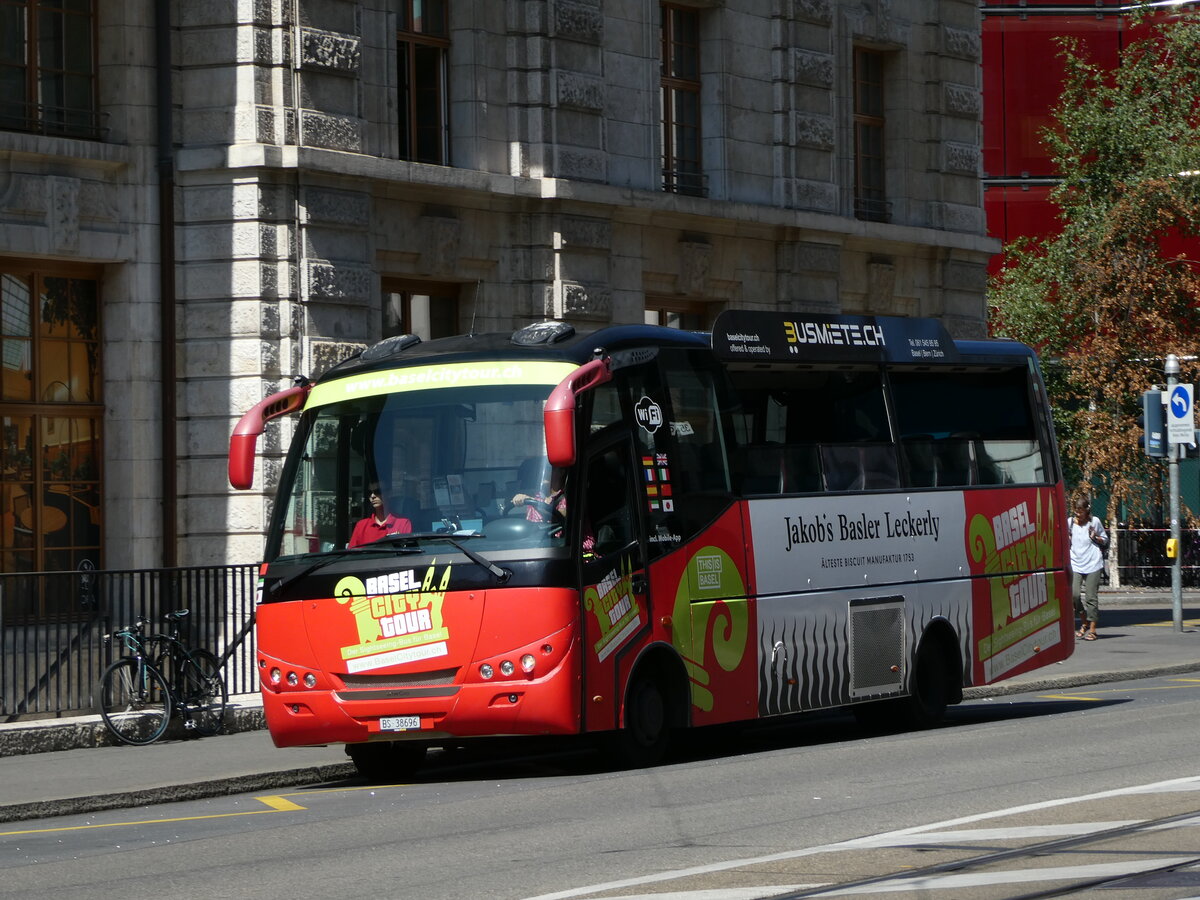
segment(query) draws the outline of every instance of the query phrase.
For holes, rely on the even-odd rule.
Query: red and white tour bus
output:
[[[257,615],[258,661],[267,724],[277,746],[342,743],[363,774],[395,777],[420,761],[428,747],[499,735],[604,735],[631,765],[655,762],[679,729],[849,705],[864,717],[933,724],[968,686],[986,684],[1064,659],[1073,651],[1073,615],[1064,567],[1066,511],[1056,444],[1038,363],[1030,348],[1008,341],[953,341],[937,320],[731,311],[719,316],[710,335],[649,326],[614,326],[583,334],[561,321],[535,324],[509,334],[471,335],[427,341],[408,335],[385,339],[322,375],[266,399],[243,417],[230,442],[229,481],[243,490],[253,483],[257,439],[269,418],[299,412],[267,535]],[[367,543],[352,541],[357,523],[374,512],[389,514]]]

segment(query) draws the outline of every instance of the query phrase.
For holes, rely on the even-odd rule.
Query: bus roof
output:
[[[446,363],[467,359],[492,358],[559,360],[580,365],[596,357],[598,351],[608,354],[648,347],[710,348],[721,362],[733,368],[770,368],[820,364],[887,363],[917,365],[1014,365],[1035,355],[1029,347],[1011,340],[954,341],[938,319],[730,310],[718,315],[711,334],[650,325],[617,325],[579,332],[571,324],[557,321],[538,322],[512,332],[461,335],[425,341],[414,335],[402,335],[385,339],[329,369],[319,380],[415,364]]]

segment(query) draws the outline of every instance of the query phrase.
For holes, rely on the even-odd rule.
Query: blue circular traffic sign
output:
[[[1176,385],[1171,394],[1168,405],[1171,417],[1175,419],[1184,419],[1190,415],[1191,399],[1190,391],[1184,385]]]

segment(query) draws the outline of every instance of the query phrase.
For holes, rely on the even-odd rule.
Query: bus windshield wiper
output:
[[[386,539],[377,542],[353,548],[345,548],[327,551],[322,554],[322,558],[315,561],[298,571],[274,583],[269,589],[272,598],[289,585],[335,562],[346,559],[350,555],[356,554],[372,548],[378,544],[386,543]],[[400,552],[411,553],[416,553],[420,552],[419,548],[402,547]]]
[[[372,546],[378,544],[402,544],[412,541],[412,547],[416,550],[418,540],[435,540],[447,542],[465,555],[473,562],[489,571],[501,584],[506,583],[512,575],[511,571],[500,567],[477,552],[464,545],[460,539],[464,538],[483,537],[479,534],[467,533],[453,536],[445,532],[420,532],[388,535],[366,546]]]

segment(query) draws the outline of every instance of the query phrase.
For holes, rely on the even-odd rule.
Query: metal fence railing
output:
[[[223,668],[230,696],[257,690],[253,617],[258,567],[252,565],[115,571],[48,572],[0,574],[0,721],[91,712],[94,708],[94,688],[105,667],[121,652],[105,641],[105,635],[145,615],[153,632],[168,629],[162,617],[167,611],[189,608],[185,635],[191,644],[209,649],[224,659]]]
[[[1111,542],[1107,567],[1110,581],[1114,586],[1129,587],[1169,587],[1171,583],[1171,568],[1175,562],[1166,556],[1166,546],[1170,531],[1164,528],[1114,528],[1114,538]],[[1184,529],[1180,533],[1182,586],[1190,588],[1200,587],[1200,530]]]

